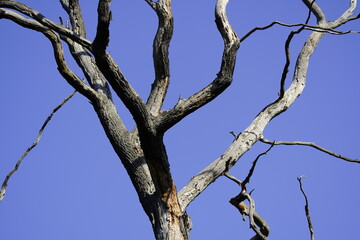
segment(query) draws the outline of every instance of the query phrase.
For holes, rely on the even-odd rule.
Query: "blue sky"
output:
[[[47,127],[39,144],[27,157],[16,174],[10,179],[6,197],[0,204],[0,229],[2,238],[8,240],[41,239],[153,239],[150,223],[142,209],[125,171],[110,145],[90,104],[77,93],[54,117]],[[276,146],[259,161],[248,188],[252,189],[257,211],[265,218],[271,228],[270,239],[308,239],[309,235],[304,210],[304,200],[295,177],[306,175],[303,183],[310,202],[310,210],[317,239],[353,239],[360,222],[359,165],[348,163],[307,147],[289,146]],[[224,152],[233,139],[229,131],[242,132],[261,109],[276,98],[284,61],[284,44],[290,29],[277,26],[267,30],[255,33],[241,45],[238,55],[233,85],[217,99],[185,119],[167,132],[165,138],[173,176],[179,190],[195,175]],[[360,111],[358,105],[360,99],[359,34],[350,34],[341,36],[325,35],[310,62],[307,87],[292,107],[269,124],[264,133],[267,139],[310,141],[348,157],[359,158]],[[50,43],[41,34],[24,29],[7,20],[1,19],[0,66],[3,90],[0,98],[1,120],[0,180],[14,167],[18,158],[34,140],[41,125],[53,108],[73,91],[57,72]],[[179,96],[186,98],[212,81],[219,69],[223,43],[214,23],[214,1],[173,1],[173,12],[175,20],[175,31],[170,50],[171,72],[171,84],[164,107],[169,108],[175,105]],[[127,78],[145,100],[154,76],[152,66],[152,41],[157,25],[156,15],[144,1],[123,0],[112,3],[113,17],[109,50]],[[226,178],[220,178],[189,205],[188,212],[193,222],[192,239],[249,239],[253,234],[236,209],[227,201],[239,193],[239,187]],[[229,20],[240,37],[256,26],[264,26],[275,20],[290,23],[304,22],[308,11],[300,1],[258,1],[250,3],[232,0],[228,7]],[[254,158],[269,147],[258,142],[231,170],[232,175],[244,180]],[[23,1],[56,22],[60,15],[65,20],[66,16],[58,0]],[[89,40],[93,39],[96,27],[96,1],[81,1]],[[349,6],[348,1],[318,0],[329,20],[335,19]],[[304,32],[295,38],[291,46],[292,64],[309,32]],[[116,101],[119,111],[128,126],[133,126],[132,118],[121,103]],[[343,26],[342,30],[360,30],[360,21]],[[83,76],[68,56],[69,65],[79,76]],[[288,74],[292,75],[293,63]]]

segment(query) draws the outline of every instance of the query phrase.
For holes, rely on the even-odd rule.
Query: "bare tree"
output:
[[[306,145],[343,160],[359,163],[359,159],[345,157],[312,143],[276,141],[267,140],[263,135],[264,130],[271,120],[286,111],[295,101],[305,88],[309,60],[324,34],[342,35],[352,33],[339,31],[336,29],[350,21],[358,19],[359,15],[353,15],[356,7],[356,0],[350,0],[350,6],[336,21],[327,21],[325,14],[315,1],[302,0],[308,9],[308,14],[303,23],[291,24],[275,22],[263,27],[257,27],[242,37],[238,37],[227,18],[226,11],[228,0],[217,0],[215,7],[215,21],[224,43],[220,69],[216,77],[211,83],[189,97],[178,101],[172,109],[163,109],[163,104],[170,81],[169,48],[173,33],[174,23],[171,6],[171,0],[144,0],[158,15],[158,28],[153,43],[153,59],[155,75],[148,98],[145,102],[130,84],[107,49],[110,39],[110,23],[113,15],[110,9],[111,0],[99,0],[97,29],[95,39],[91,42],[86,36],[86,31],[79,0],[60,0],[62,6],[68,15],[70,21],[57,23],[49,19],[34,9],[18,1],[0,0],[0,18],[6,18],[21,26],[41,33],[51,42],[59,73],[71,86],[91,103],[112,146],[125,168],[139,197],[140,202],[152,225],[156,239],[188,239],[191,228],[191,222],[186,210],[191,202],[219,177],[226,175],[241,185],[241,193],[230,201],[245,216],[249,216],[251,227],[256,234],[253,239],[267,239],[269,228],[266,222],[255,210],[255,203],[246,187],[255,168],[256,160],[245,181],[238,181],[227,172],[250,149],[259,141],[273,146],[282,144],[289,145]],[[178,191],[170,170],[170,165],[164,142],[164,134],[187,116],[216,98],[232,84],[237,53],[241,43],[256,31],[267,29],[275,25],[297,28],[289,34],[285,46],[286,60],[280,80],[278,98],[263,108],[249,125],[239,134],[233,133],[234,139],[226,151],[191,179],[184,188]],[[295,65],[291,83],[287,88],[285,84],[290,64],[290,44],[294,36],[305,31],[311,32],[300,51]],[[114,98],[119,98],[131,114],[136,124],[135,129],[127,129],[113,101]],[[72,56],[84,74],[86,81],[83,80],[70,69],[64,57],[63,43],[66,43]],[[25,154],[6,177],[1,190],[1,200],[5,195],[5,191],[10,177],[19,167]],[[309,20],[313,14],[316,18],[317,25],[310,25]],[[36,141],[27,152],[38,142],[46,122],[42,128]],[[249,206],[242,202],[249,200]]]

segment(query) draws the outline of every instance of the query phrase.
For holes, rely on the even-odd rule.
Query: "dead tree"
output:
[[[139,197],[140,202],[152,225],[156,239],[189,239],[191,222],[186,210],[191,202],[218,178],[224,175],[258,141],[274,145],[284,144],[307,145],[329,154],[347,161],[359,163],[359,159],[347,158],[311,143],[270,141],[264,138],[263,133],[265,128],[272,119],[286,111],[304,90],[306,83],[309,60],[324,34],[346,34],[351,33],[338,31],[338,27],[350,21],[358,19],[359,15],[353,16],[356,6],[356,0],[350,0],[350,6],[336,21],[327,21],[325,14],[315,1],[302,0],[309,10],[308,16],[304,23],[290,24],[274,22],[264,27],[257,27],[241,38],[235,33],[226,15],[227,0],[217,0],[215,7],[215,22],[224,44],[220,68],[215,79],[209,84],[189,97],[178,101],[172,109],[163,109],[163,104],[170,82],[169,48],[173,33],[174,23],[171,6],[171,0],[145,0],[158,16],[158,28],[153,43],[153,58],[155,77],[150,93],[146,101],[141,98],[128,81],[107,49],[110,39],[110,32],[109,28],[112,17],[110,6],[111,0],[99,0],[96,38],[92,41],[86,38],[86,30],[78,0],[59,0],[68,15],[69,21],[57,23],[47,18],[36,10],[18,1],[0,0],[0,18],[8,19],[21,26],[42,33],[51,43],[59,73],[71,86],[91,103],[114,150],[123,164]],[[187,116],[216,98],[232,84],[237,53],[241,43],[257,30],[264,30],[275,25],[296,28],[289,36],[285,44],[286,62],[280,82],[278,98],[268,104],[240,134],[234,134],[234,140],[225,152],[192,178],[184,188],[178,191],[172,177],[169,161],[164,143],[164,134],[171,128]],[[245,200],[249,200],[252,206],[252,200],[244,185],[242,187],[242,195],[231,200],[241,213],[252,217],[253,228],[257,235],[253,238],[265,239],[269,233],[267,226],[253,209],[241,204]],[[290,65],[289,46],[294,36],[305,31],[311,32],[298,55],[290,86],[284,87]],[[119,98],[131,114],[136,124],[135,129],[127,129],[113,102],[113,98]],[[67,46],[72,56],[84,74],[86,81],[83,80],[70,69],[64,57],[64,42]],[[15,168],[5,179],[1,192],[1,200],[4,196],[9,178],[18,168],[22,160],[20,159]],[[317,25],[309,25],[309,19],[312,15],[316,17]],[[262,224],[258,232],[255,224]]]

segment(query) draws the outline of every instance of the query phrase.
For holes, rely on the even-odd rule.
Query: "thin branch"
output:
[[[283,70],[280,82],[280,88],[278,101],[284,97],[285,89],[285,83],[291,60],[290,57],[290,44],[292,40],[295,35],[301,33],[305,28],[306,27],[303,25],[297,30],[291,31],[285,43],[285,51],[286,61]],[[309,10],[309,12],[305,22],[305,26],[309,21],[311,16],[311,10]],[[312,5],[315,1],[314,0],[310,6],[311,7]]]
[[[328,154],[334,157],[350,162],[360,163],[360,159],[356,159],[345,157],[341,155],[331,151],[319,146],[312,142],[293,141],[273,141],[263,138],[260,139],[260,141],[267,144],[278,145],[294,145],[307,146],[311,147]]]
[[[62,25],[54,22],[50,20],[43,15],[39,12],[20,2],[16,1],[5,0],[1,0],[0,3],[0,7],[8,8],[13,9],[29,17],[34,19],[45,27],[46,27],[60,34],[68,37],[74,41],[75,41],[87,48],[91,49],[92,42],[88,40],[78,35],[78,34]]]
[[[360,33],[357,31],[350,31],[352,30],[346,31],[341,31],[326,27],[319,26],[315,26],[302,23],[290,24],[283,23],[278,21],[275,21],[263,27],[255,27],[242,37],[240,38],[240,42],[244,41],[254,33],[259,30],[265,30],[275,25],[278,25],[288,27],[299,27],[304,26],[304,30],[308,30],[312,31],[323,32],[335,35],[342,35],[352,33]],[[352,18],[350,19],[353,20],[360,18],[360,15],[359,15]]]
[[[67,97],[57,106],[56,106],[44,122],[42,126],[39,131],[35,141],[32,143],[18,160],[13,170],[8,173],[3,182],[2,187],[0,191],[0,201],[2,201],[5,196],[5,195],[7,184],[10,178],[18,169],[23,160],[32,149],[38,144],[45,129],[48,123],[52,118],[55,113],[67,102],[73,97],[76,92],[76,90]]]
[[[261,239],[266,240],[268,235],[269,235],[270,229],[267,224],[265,220],[261,218],[255,210],[255,202],[252,198],[250,193],[247,192],[246,188],[246,184],[250,182],[250,179],[255,169],[257,162],[261,156],[265,155],[272,149],[273,145],[271,145],[267,150],[258,155],[256,159],[254,160],[251,168],[249,172],[244,181],[239,181],[236,177],[232,176],[229,172],[231,161],[229,160],[227,161],[225,170],[223,174],[228,178],[238,184],[241,188],[241,192],[235,197],[230,200],[230,203],[236,207],[239,210],[243,217],[243,221],[245,215],[249,216],[250,227],[257,234],[251,239]],[[247,199],[251,205],[248,206],[242,202]],[[258,230],[257,225],[259,228]]]
[[[60,40],[59,36],[45,26],[38,22],[27,18],[15,12],[5,9],[0,9],[0,19],[3,18],[9,19],[23,27],[37,31],[43,33],[50,41],[52,45],[55,59],[60,73],[72,87],[73,87],[80,93],[85,96],[91,101],[95,100],[97,97],[97,93],[91,88],[87,85],[73,72],[69,68],[65,60],[62,44]]]
[[[246,184],[250,182],[250,179],[253,174],[254,171],[257,163],[261,156],[265,155],[271,150],[274,145],[272,144],[267,150],[258,155],[254,161],[253,162],[252,167],[251,167],[247,176],[241,184],[242,188],[246,190]]]
[[[242,181],[238,180],[236,177],[232,176],[229,172],[231,161],[227,161],[226,166],[224,173],[224,177],[225,176],[236,183],[240,186],[242,186]]]
[[[308,224],[308,228],[309,228],[311,240],[314,240],[314,231],[313,226],[311,220],[309,208],[309,204],[307,196],[303,188],[302,183],[302,179],[307,176],[299,176],[301,177],[297,177],[298,183],[299,181],[300,189],[305,199],[305,212]]]

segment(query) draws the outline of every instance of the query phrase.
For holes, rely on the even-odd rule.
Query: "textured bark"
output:
[[[7,18],[24,27],[40,32],[48,38],[52,45],[59,72],[70,85],[90,101],[111,144],[125,168],[138,195],[139,200],[151,223],[156,239],[188,239],[191,228],[191,221],[186,212],[188,205],[212,183],[239,160],[262,136],[264,129],[271,120],[288,109],[302,92],[306,84],[306,76],[310,58],[327,29],[333,29],[350,21],[356,5],[356,1],[350,0],[350,6],[338,20],[327,22],[324,14],[317,4],[309,0],[302,1],[317,18],[318,25],[308,38],[298,56],[291,84],[285,91],[284,85],[287,69],[281,82],[280,97],[263,109],[243,132],[239,134],[225,152],[197,175],[178,193],[170,171],[170,166],[163,139],[165,132],[184,118],[217,97],[232,84],[233,77],[240,40],[230,24],[226,14],[227,0],[217,0],[215,7],[215,21],[224,43],[220,69],[216,77],[210,84],[186,99],[181,100],[170,110],[161,110],[170,82],[169,47],[173,32],[174,24],[171,7],[171,0],[145,0],[158,16],[158,29],[153,42],[153,60],[155,72],[155,77],[148,99],[144,102],[128,81],[112,57],[106,50],[110,40],[110,25],[112,14],[110,10],[111,0],[99,0],[97,33],[93,42],[86,39],[86,30],[78,0],[61,0],[61,4],[69,16],[72,28],[69,28],[51,21],[35,10],[17,1],[0,0],[0,18]],[[136,127],[131,131],[126,128],[112,100],[110,86],[117,96],[125,105],[135,120]],[[86,81],[79,78],[66,64],[61,40],[65,41],[73,57],[83,72]],[[237,207],[242,203],[236,202]]]

